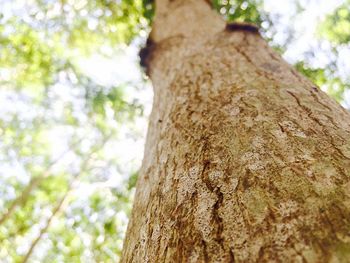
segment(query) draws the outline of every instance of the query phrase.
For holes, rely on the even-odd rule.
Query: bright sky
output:
[[[283,0],[279,1],[275,0],[264,0],[264,9],[276,17],[278,16],[277,23],[275,23],[277,29],[277,33],[274,37],[274,41],[278,43],[284,43],[286,35],[284,30],[292,24],[295,31],[293,34],[297,41],[293,43],[293,47],[288,49],[284,56],[284,58],[291,62],[294,62],[299,59],[303,58],[302,54],[308,50],[317,48],[315,39],[317,26],[326,14],[330,13],[337,7],[345,2],[344,0],[300,0],[300,5],[306,10],[296,15],[296,7],[293,0]],[[320,66],[324,65],[326,58],[327,57],[321,56],[314,62]],[[327,44],[323,48],[328,49]]]

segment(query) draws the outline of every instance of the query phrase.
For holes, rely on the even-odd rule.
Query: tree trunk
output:
[[[309,81],[300,75],[269,47],[253,26],[241,24],[226,25],[204,0],[158,0],[156,16],[147,51],[142,53],[154,86],[154,103],[151,115],[143,164],[137,186],[133,211],[128,228],[122,262],[350,262],[350,114]]]

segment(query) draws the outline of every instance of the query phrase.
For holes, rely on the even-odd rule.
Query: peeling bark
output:
[[[204,0],[158,0],[156,18],[151,37],[156,46],[148,63],[148,70],[154,86],[154,102],[150,120],[143,164],[137,186],[134,205],[124,245],[122,262],[350,262],[350,114],[297,72],[272,50],[256,31],[244,30],[238,26],[227,26],[210,8]]]

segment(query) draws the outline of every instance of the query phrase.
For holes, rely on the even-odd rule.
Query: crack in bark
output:
[[[222,249],[224,249],[224,238],[222,237],[223,229],[224,229],[223,220],[219,215],[219,210],[221,206],[223,203],[223,198],[224,200],[223,194],[220,190],[219,188],[216,188],[214,192],[216,195],[217,196],[217,200],[214,205],[212,212],[213,218],[217,227],[216,240],[218,242]]]
[[[276,79],[266,72],[260,69],[260,67],[253,62],[250,58],[241,48],[234,46],[235,50],[240,54],[252,65],[253,65],[256,70],[257,75],[263,76],[267,78],[266,79],[273,81],[276,81]],[[246,36],[245,35],[243,42],[247,41],[245,40]]]
[[[299,106],[306,112],[307,112],[308,117],[314,121],[322,128],[322,132],[326,135],[327,138],[329,138],[329,141],[332,146],[332,150],[333,149],[341,156],[346,159],[350,160],[350,158],[344,155],[344,154],[338,147],[335,143],[334,140],[333,136],[327,131],[325,131],[325,128],[323,123],[321,123],[317,117],[313,116],[313,112],[308,108],[306,106],[302,105],[299,99],[295,94],[290,91],[287,91],[296,101]]]
[[[234,253],[231,248],[230,250],[229,248],[230,262],[231,263],[235,263],[236,262],[235,258]]]
[[[318,96],[319,93],[316,94],[315,91],[311,90],[311,92],[310,92],[312,96],[315,100],[315,101],[325,108],[329,110],[331,113],[333,110],[333,109],[324,103],[320,101],[319,97]],[[316,89],[318,89],[317,87]]]
[[[320,121],[319,119],[313,116],[312,117],[313,113],[312,110],[301,104],[300,100],[299,99],[295,94],[288,90],[286,92],[290,94],[296,101],[299,107],[304,110],[307,114],[307,116],[315,122],[320,126],[323,128],[324,127],[324,126]],[[322,129],[323,133],[325,131]]]
[[[204,259],[205,262],[210,262],[209,259],[208,253],[207,250],[207,246],[206,242],[202,239],[201,241],[203,249]]]

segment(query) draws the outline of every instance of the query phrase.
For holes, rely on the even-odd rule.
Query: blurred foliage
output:
[[[344,59],[341,54],[345,51],[350,51],[350,0],[346,0],[332,12],[328,14],[318,26],[317,31],[319,37],[324,40],[329,42],[331,46],[329,53],[329,61],[327,66],[323,70],[323,82],[321,83],[330,95],[343,104],[348,107],[350,106],[348,102],[344,102],[344,98],[350,89],[350,69],[346,67],[342,61]]]
[[[261,27],[262,22],[267,22],[268,18],[267,14],[263,11],[262,6],[263,1],[259,0],[214,0],[213,3],[214,8],[221,14],[229,21],[244,22],[253,23]]]
[[[350,40],[350,1],[346,1],[343,5],[339,6],[333,13],[328,15],[324,21],[319,27],[319,31],[321,35],[336,44],[347,44]]]
[[[119,260],[126,226],[138,173],[139,159],[126,159],[127,151],[135,151],[133,145],[141,140],[144,126],[135,123],[145,122],[142,94],[144,83],[141,72],[135,72],[133,81],[102,83],[84,69],[84,63],[96,64],[95,54],[110,60],[118,60],[129,45],[138,46],[146,36],[154,14],[153,0],[100,0],[96,1],[80,0],[2,0],[0,6],[0,161],[0,262],[115,262]],[[263,7],[264,0],[214,0],[213,5],[227,20],[250,22],[260,25],[264,35],[281,54],[288,49],[287,43],[281,46],[274,42],[276,21]],[[337,74],[337,64],[331,56],[326,68],[311,63],[312,56],[305,56],[302,62],[296,62],[296,68],[341,102],[348,88],[348,81]],[[332,51],[336,57],[338,44],[346,45],[349,40],[347,25],[349,21],[348,5],[343,5],[327,17],[324,23],[320,25],[320,34],[334,44]],[[101,72],[110,70],[107,65],[102,69],[95,65],[95,70]],[[294,29],[289,27],[288,31],[291,36]],[[141,156],[142,151],[133,155]],[[299,1],[295,0],[296,5],[300,6]]]
[[[342,101],[345,90],[350,90],[350,85],[348,82],[344,82],[340,77],[336,76],[334,72],[330,72],[329,68],[313,68],[307,65],[303,62],[299,62],[295,64],[296,69],[304,75],[313,81],[317,86],[322,87],[326,90],[328,94],[338,101]]]
[[[116,262],[120,256],[122,241],[131,207],[131,199],[139,162],[131,160],[129,164],[122,163],[123,153],[113,152],[124,138],[140,138],[140,133],[134,125],[134,121],[143,116],[143,106],[137,98],[131,99],[127,93],[132,89],[135,93],[143,87],[143,82],[101,84],[83,70],[79,59],[83,57],[88,59],[95,54],[113,59],[136,37],[148,30],[148,19],[143,15],[150,12],[141,0],[132,0],[111,1],[107,0],[91,1],[16,0],[0,2],[0,110],[0,157],[1,161],[0,174],[0,262],[25,262],[29,260],[61,262]]]

